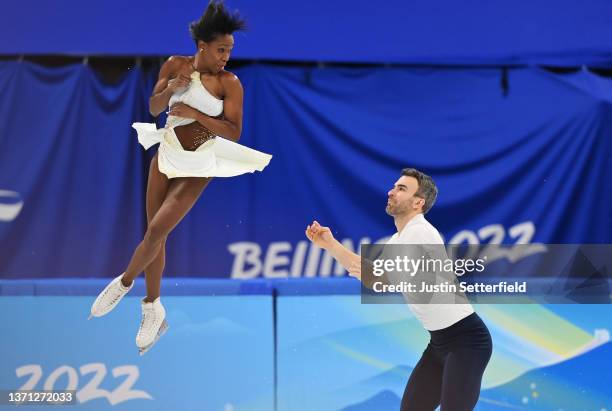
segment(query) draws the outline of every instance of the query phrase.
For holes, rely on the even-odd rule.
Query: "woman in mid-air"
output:
[[[229,12],[222,2],[212,0],[199,20],[190,24],[190,31],[196,45],[195,56],[172,56],[162,66],[150,100],[150,113],[156,116],[169,107],[167,123],[163,129],[157,129],[155,124],[134,123],[140,144],[146,149],[159,142],[159,148],[150,165],[146,197],[147,229],[143,239],[135,250],[125,272],[114,279],[97,297],[91,308],[91,316],[100,317],[111,311],[133,286],[134,279],[143,271],[145,272],[147,296],[142,300],[142,320],[135,340],[141,355],[149,349],[166,330],[165,310],[160,301],[161,278],[165,262],[165,245],[167,237],[192,207],[213,177],[228,177],[261,170],[269,163],[271,156],[238,144],[242,129],[243,103],[243,90],[239,79],[233,74],[224,70],[234,45],[233,32],[245,29],[245,22],[238,14]]]

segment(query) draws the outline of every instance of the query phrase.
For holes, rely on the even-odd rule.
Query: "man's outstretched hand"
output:
[[[328,250],[336,241],[329,227],[324,227],[320,225],[317,221],[313,221],[311,225],[307,226],[305,233],[307,238],[312,242],[319,247]]]
[[[335,239],[329,227],[322,227],[317,221],[313,221],[313,223],[307,227],[305,233],[308,239],[317,246],[326,250],[348,271],[350,275],[358,279],[361,279],[361,257],[345,247]]]

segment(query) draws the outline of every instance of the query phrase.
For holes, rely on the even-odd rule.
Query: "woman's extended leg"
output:
[[[132,286],[133,282],[133,278],[129,278],[122,274],[111,281],[98,296],[92,305],[90,313],[92,317],[99,317],[105,315],[114,309],[124,296],[128,293]],[[147,218],[148,222],[150,223],[162,204],[167,194],[170,185],[174,183],[158,170],[157,155],[151,161],[148,180],[146,204]],[[147,294],[150,296],[156,293],[159,294],[159,285],[164,264],[165,255],[162,244],[160,251],[151,263],[146,267],[147,278],[153,280],[147,280]]]
[[[169,187],[175,180],[168,179],[167,176],[159,171],[158,162],[158,157],[157,153],[151,162],[147,186],[146,201],[147,227],[149,226],[153,218],[159,210],[168,192]],[[151,302],[160,296],[160,292],[161,280],[165,264],[165,240],[164,240],[157,255],[149,265],[145,269],[145,274],[147,295],[145,301]],[[124,280],[124,285],[128,285]]]
[[[206,186],[210,182],[211,178],[201,178],[187,177],[185,178],[176,178],[169,187],[165,199],[157,212],[153,217],[149,224],[143,240],[137,247],[134,253],[123,277],[125,283],[131,283],[145,268],[149,266],[158,255],[168,235],[187,213],[195,203]]]

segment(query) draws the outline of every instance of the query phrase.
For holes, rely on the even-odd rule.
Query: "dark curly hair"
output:
[[[239,15],[238,11],[230,12],[225,6],[222,0],[211,0],[200,19],[191,23],[189,27],[192,38],[197,44],[198,40],[209,42],[221,35],[231,34],[236,31],[246,30],[246,21]]]

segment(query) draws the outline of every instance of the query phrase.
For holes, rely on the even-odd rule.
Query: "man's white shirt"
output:
[[[473,307],[469,304],[433,304],[408,304],[415,317],[419,320],[425,329],[432,331],[449,327],[474,312]],[[423,214],[418,214],[409,221],[403,229],[399,233],[395,233],[387,242],[387,244],[442,245],[444,244],[443,239],[435,227],[426,220]]]

